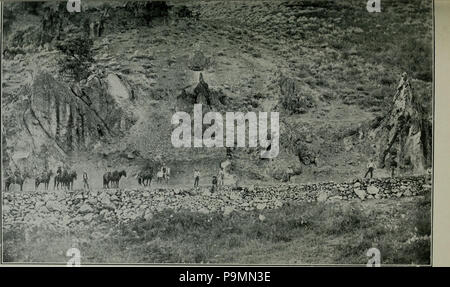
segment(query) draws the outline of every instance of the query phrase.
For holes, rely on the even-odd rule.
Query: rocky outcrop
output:
[[[421,195],[431,188],[426,183],[425,177],[404,177],[404,178],[361,180],[345,183],[335,183],[331,182],[303,185],[289,185],[236,187],[224,186],[212,194],[208,188],[198,189],[181,189],[177,188],[133,190],[122,190],[114,189],[85,192],[81,191],[69,192],[64,191],[3,193],[3,223],[5,230],[19,225],[29,227],[48,225],[55,228],[74,229],[108,222],[119,223],[140,219],[151,220],[153,214],[167,209],[180,210],[190,210],[194,212],[209,213],[217,212],[227,216],[233,212],[242,212],[255,210],[274,209],[293,202],[322,202],[331,204],[337,200],[360,200],[392,198]]]
[[[41,130],[64,151],[85,150],[93,147],[97,142],[106,140],[109,136],[118,136],[128,129],[134,121],[132,114],[127,109],[129,98],[128,90],[119,78],[111,73],[106,79],[91,77],[83,84],[69,87],[46,72],[36,74],[32,84],[30,93],[30,110],[32,117],[37,125],[37,129]]]
[[[389,158],[396,158],[400,165],[411,169],[418,172],[422,172],[430,166],[432,154],[432,129],[431,122],[427,118],[423,108],[414,92],[410,82],[406,73],[404,73],[399,83],[396,93],[393,98],[393,106],[389,113],[384,117],[376,128],[369,133],[369,139],[375,142],[375,148],[378,159],[378,165],[383,168]]]
[[[204,79],[201,72],[199,75],[199,80],[195,88],[191,89],[183,89],[181,93],[177,98],[177,109],[183,111],[193,111],[193,104],[202,104],[204,108],[220,109],[224,105],[225,101],[225,96],[221,92],[211,89]]]

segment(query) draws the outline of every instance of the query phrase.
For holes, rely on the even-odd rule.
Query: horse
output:
[[[70,171],[64,170],[62,173],[58,174],[54,177],[54,189],[59,189],[60,184],[61,184],[61,188],[65,188],[68,190],[72,190],[73,188],[73,184],[75,179],[77,179],[77,173],[74,171]]]
[[[63,173],[63,181],[64,185],[67,189],[68,190],[73,190],[74,179],[75,181],[77,178],[77,173],[74,171],[69,171],[71,172]]]
[[[35,190],[37,190],[40,184],[40,183],[44,183],[44,186],[45,190],[48,190],[49,183],[52,175],[53,175],[53,173],[50,169],[50,171],[44,171],[42,174],[35,178]]]
[[[103,175],[103,188],[110,188],[110,184],[111,182],[111,187],[116,188],[120,187],[119,186],[119,182],[122,176],[126,177],[126,171],[124,170],[120,171],[118,171],[108,172]]]
[[[61,174],[56,174],[56,176],[54,178],[54,188],[52,189],[56,190],[54,189],[59,189],[59,187],[60,183],[62,188],[63,186],[63,175]]]
[[[138,184],[140,185],[147,186],[151,185],[151,182],[153,178],[153,170],[151,167],[150,169],[146,169],[142,170],[137,174]]]
[[[108,172],[103,175],[103,188],[109,188],[109,184],[111,180],[112,176],[112,173],[110,172]]]
[[[119,188],[119,182],[122,176],[126,177],[127,175],[125,170],[121,170],[123,171],[115,171],[112,173],[111,182],[115,188]]]
[[[25,173],[24,175],[20,174],[15,174],[17,175],[9,176],[5,179],[5,190],[8,191],[9,191],[11,184],[18,184],[20,187],[20,191],[23,191],[23,185],[25,181],[25,179],[28,177]]]

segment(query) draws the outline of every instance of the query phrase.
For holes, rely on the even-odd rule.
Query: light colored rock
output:
[[[230,206],[226,206],[224,209],[223,214],[224,216],[228,216],[230,214],[234,211],[234,207]]]
[[[82,205],[79,210],[79,213],[83,214],[91,212],[93,212],[93,208],[88,204],[87,205],[86,203]]]
[[[275,200],[274,204],[275,208],[279,208],[283,206],[283,202],[282,201],[277,199],[278,200]]]
[[[44,213],[48,213],[49,211],[46,206],[41,206],[38,210],[39,212]]]
[[[367,193],[372,194],[370,195],[375,195],[379,193],[379,189],[377,187],[373,186],[369,186],[368,188],[367,186]]]
[[[342,198],[341,196],[331,196],[333,197],[329,197],[327,200],[331,202],[335,202],[343,199]]]
[[[84,220],[88,222],[91,222],[92,221],[94,216],[93,213],[88,213],[83,217],[83,221]]]
[[[364,200],[366,196],[366,192],[364,190],[358,189],[354,189],[354,193],[362,200]]]
[[[203,207],[199,209],[199,213],[205,214],[209,214],[209,212],[208,208],[204,207]]]
[[[10,206],[6,205],[3,205],[2,210],[3,208],[2,212],[5,214],[9,213],[11,209]]]
[[[258,203],[256,207],[258,210],[262,210],[266,208],[266,204],[264,203]]]
[[[50,202],[49,200],[46,204],[47,209],[51,212],[56,211],[60,211],[64,208],[63,207],[58,201],[52,200]]]
[[[318,203],[319,202],[323,202],[327,200],[328,196],[326,192],[320,192],[317,198]]]

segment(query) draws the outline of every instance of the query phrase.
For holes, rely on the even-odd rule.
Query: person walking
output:
[[[364,177],[365,179],[370,172],[370,178],[373,178],[373,172],[375,168],[375,164],[373,160],[374,159],[370,159],[367,165],[367,169],[368,169]]]
[[[198,187],[199,183],[200,173],[197,168],[196,170],[195,168],[194,175],[194,187]]]

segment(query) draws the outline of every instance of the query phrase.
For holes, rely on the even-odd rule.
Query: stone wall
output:
[[[151,220],[153,213],[169,209],[178,210],[185,209],[201,213],[220,212],[226,216],[235,211],[247,211],[279,208],[286,203],[299,202],[312,202],[319,201],[332,203],[337,200],[366,200],[420,195],[431,189],[425,177],[404,177],[392,179],[357,180],[349,183],[336,183],[332,182],[300,185],[289,185],[246,187],[224,187],[213,193],[207,187],[196,189],[160,188],[136,190],[118,189],[94,190],[89,192],[77,191],[48,191],[3,193],[3,224],[6,229],[16,226],[32,227],[37,226],[44,226],[63,230],[80,228],[109,222],[118,223],[125,223],[140,218]]]

